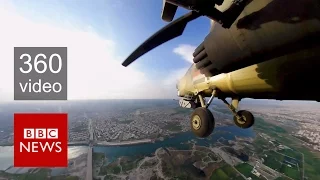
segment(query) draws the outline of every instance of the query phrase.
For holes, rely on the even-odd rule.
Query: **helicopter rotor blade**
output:
[[[122,65],[126,67],[136,60],[137,59],[146,53],[162,44],[179,36],[182,35],[183,32],[187,24],[188,23],[193,20],[201,16],[198,12],[192,11],[175,20],[170,23],[161,29],[153,35],[143,43],[132,53],[129,56],[122,64]]]

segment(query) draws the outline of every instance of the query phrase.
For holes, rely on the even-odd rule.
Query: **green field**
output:
[[[259,132],[263,132],[269,135],[271,134],[272,135],[277,135],[277,133],[287,133],[287,131],[283,128],[279,126],[269,123],[265,121],[264,120],[264,119],[259,117],[255,117],[255,123],[253,127],[259,131]]]
[[[278,151],[284,154],[295,158],[301,161],[299,165],[300,169],[303,168],[304,172],[305,178],[312,179],[320,179],[320,156],[301,144],[301,141],[298,140],[292,136],[286,133],[285,129],[282,128],[269,123],[263,120],[262,118],[256,117],[256,122],[254,126],[254,129],[259,132],[262,132],[268,135],[276,140],[276,141],[293,149],[293,151],[289,150],[284,150]],[[269,165],[274,167],[279,168],[279,165],[273,161],[270,160]],[[305,154],[304,155],[304,163],[302,166],[302,157],[301,153]],[[289,173],[292,174],[296,174],[294,173]],[[291,176],[295,176],[297,175],[293,175]]]
[[[238,171],[248,178],[251,177],[252,179],[253,180],[257,180],[261,179],[250,172],[253,170],[253,167],[250,165],[246,163],[241,163],[243,164],[240,164],[234,167],[238,170]]]
[[[299,171],[297,166],[291,165],[292,167],[287,166],[288,163],[285,163],[285,156],[282,155],[273,151],[269,151],[265,153],[269,156],[268,157],[264,157],[265,161],[264,162],[265,165],[279,172],[283,173],[288,176],[294,179],[300,179],[301,175]]]
[[[299,180],[301,176],[300,177],[300,172],[295,168],[289,167],[286,165],[282,165],[280,172],[282,172],[289,177],[291,177],[293,179]]]
[[[106,166],[102,166],[100,169],[99,175],[115,174],[119,174],[121,171],[120,167],[118,166],[116,162],[109,164]]]
[[[81,178],[74,176],[53,176],[55,177],[51,177],[50,180],[78,180]]]
[[[100,153],[94,152],[92,156],[94,157],[92,157],[93,161],[99,161],[105,158],[105,157],[104,153]]]
[[[304,168],[305,176],[306,177],[307,177],[310,179],[320,179],[320,162],[319,155],[317,155],[312,152],[308,149],[300,144],[300,142],[294,139],[292,138],[294,137],[287,135],[289,136],[277,137],[276,138],[277,140],[288,146],[296,151],[297,151],[304,154],[304,163],[302,167],[299,168]]]
[[[267,156],[268,157],[263,157],[264,159],[264,164],[273,169],[277,171],[279,171],[280,170],[282,165],[281,163],[283,162],[284,158],[284,156],[273,151],[269,151],[265,153]]]
[[[320,179],[320,161],[319,156],[309,151],[309,150],[302,146],[297,146],[294,148],[304,154],[304,163],[303,165],[305,177],[307,177],[310,179]]]
[[[106,175],[104,179],[105,180],[120,180],[122,179],[111,175]],[[97,178],[97,180],[98,180],[98,179]],[[99,178],[99,180],[100,180],[100,179]]]
[[[263,153],[264,150],[270,146],[270,143],[261,137],[260,136],[256,136],[256,137],[253,143],[252,142],[253,147],[254,145],[255,153],[259,155]]]
[[[216,169],[218,170],[215,170],[211,177],[211,180],[215,180],[219,179],[222,180],[226,180],[230,179],[228,175],[222,170],[220,169]]]
[[[289,149],[284,149],[277,151],[278,152],[291,157],[298,160],[298,161],[302,161],[302,154],[299,152]]]
[[[0,177],[2,177],[14,180],[59,180],[63,179],[68,180],[77,180],[80,178],[73,176],[57,176],[49,178],[50,172],[51,174],[51,169],[40,169],[36,170],[32,170],[26,173],[22,174],[13,174],[7,173],[3,171],[0,171]],[[33,173],[34,172],[36,173]]]
[[[126,172],[131,170],[137,167],[139,162],[140,161],[144,158],[143,157],[139,157],[137,158],[129,158],[121,159],[120,165],[122,166],[122,171]]]
[[[292,180],[286,177],[279,177],[274,180]]]
[[[118,174],[122,171],[121,170],[120,166],[118,166],[118,160],[115,161],[107,165],[104,165],[100,167],[100,170],[99,175],[117,174]],[[103,153],[93,153],[93,159],[96,160],[100,160],[105,157]]]
[[[300,141],[292,136],[283,128],[279,126],[269,123],[260,117],[255,117],[255,123],[253,129],[257,132],[264,133],[276,140],[276,146],[280,143],[289,147],[293,149],[293,153],[287,150],[279,151],[286,155],[290,156],[299,160],[301,160],[299,167],[304,169],[304,178],[311,179],[320,179],[320,157],[319,153],[311,152],[314,151],[302,145]],[[261,155],[264,149],[268,149],[271,144],[259,137],[257,137],[254,142],[253,145],[257,154]],[[273,168],[281,169],[281,166],[273,159],[268,159],[266,163],[270,166],[275,167]],[[228,110],[225,108],[213,108],[213,109],[222,113],[229,114]],[[302,164],[302,157],[301,153],[304,154],[304,164]],[[286,173],[296,174],[297,173],[286,170]],[[293,175],[291,177],[295,176],[297,175]]]
[[[220,168],[215,170],[212,174],[210,178],[212,180],[227,180],[231,179],[236,180],[244,180],[244,178],[239,174],[229,165],[225,165]]]
[[[282,165],[281,162],[279,162],[276,158],[270,157],[271,158],[266,158],[264,162],[265,165],[277,171],[280,171]]]

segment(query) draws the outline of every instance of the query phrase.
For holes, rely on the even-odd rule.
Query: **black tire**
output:
[[[215,124],[214,117],[210,111],[206,108],[202,107],[199,107],[195,109],[191,116],[190,122],[191,128],[193,132],[196,136],[201,137],[201,138],[209,136],[212,132],[214,128]]]
[[[255,119],[252,113],[248,111],[244,110],[241,110],[237,112],[238,115],[243,117],[244,121],[238,120],[234,115],[234,123],[239,127],[245,129],[250,128],[254,123]]]

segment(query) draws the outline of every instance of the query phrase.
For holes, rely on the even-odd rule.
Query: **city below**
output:
[[[26,106],[22,103],[18,103],[6,105],[0,104],[0,146],[0,151],[8,151],[9,155],[13,144],[13,133],[12,114],[18,112],[68,112],[69,130],[69,167],[58,170],[54,168],[48,169],[32,168],[28,169],[14,168],[11,160],[2,161],[0,156],[0,179],[19,179],[20,175],[41,179],[161,179],[184,179],[188,177],[193,179],[320,179],[320,161],[314,159],[320,158],[320,136],[319,107],[313,103],[301,102],[305,104],[271,101],[257,101],[249,100],[242,103],[240,108],[252,111],[256,118],[254,127],[249,129],[242,129],[235,126],[230,111],[221,103],[214,101],[210,108],[214,115],[216,124],[213,134],[207,138],[203,139],[198,138],[190,132],[190,124],[189,120],[192,110],[180,108],[175,100],[103,100],[99,101],[85,101],[75,102],[32,104]]]

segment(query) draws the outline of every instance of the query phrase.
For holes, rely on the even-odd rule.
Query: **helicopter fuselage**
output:
[[[211,134],[215,126],[215,119],[212,113],[208,108],[215,97],[222,100],[227,106],[233,115],[234,123],[241,128],[251,128],[255,121],[254,115],[246,110],[238,110],[240,100],[244,98],[288,100],[309,100],[320,101],[319,71],[320,65],[320,0],[196,0],[163,0],[162,19],[168,22],[172,21],[149,38],[136,49],[121,65],[127,66],[141,56],[156,47],[182,34],[188,22],[196,19],[201,16],[205,16],[211,19],[211,27],[209,33],[193,52],[193,64],[181,80],[177,83],[178,96],[182,97],[179,102],[180,106],[194,109],[190,119],[191,130],[199,137],[206,137]],[[191,11],[172,22],[178,6],[191,10]],[[231,97],[231,104],[225,99]],[[211,97],[207,102],[205,97]]]
[[[319,73],[320,63],[320,9],[319,2],[314,0],[298,0],[294,2],[286,0],[265,0],[263,1],[249,1],[247,5],[232,26],[228,29],[223,28],[221,24],[211,21],[211,27],[210,32],[203,43],[195,50],[194,57],[195,62],[177,85],[178,92],[178,96],[182,97],[187,96],[195,96],[200,93],[204,96],[210,97],[215,88],[219,89],[221,96],[230,97],[264,99],[293,100],[315,100],[320,101]],[[228,9],[232,1],[225,0],[223,4],[216,7],[223,12]],[[207,73],[213,70],[216,72]]]
[[[315,58],[319,59],[320,55],[320,47],[317,48],[309,49],[275,58],[271,60],[256,64],[228,73],[224,73],[211,77],[207,77],[199,72],[194,63],[177,85],[178,92],[178,96],[182,97],[187,96],[194,96],[201,92],[205,97],[210,97],[213,89],[216,88],[220,90],[222,96],[227,97],[253,98],[258,99],[298,100],[316,100],[320,101],[319,74],[320,61],[314,61]]]

